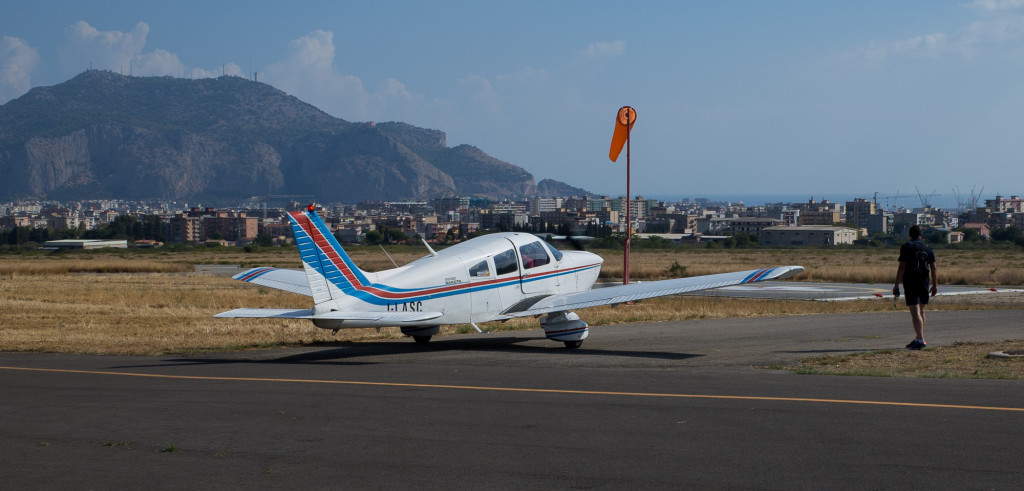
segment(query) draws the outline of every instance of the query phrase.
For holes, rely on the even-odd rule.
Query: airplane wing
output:
[[[360,323],[368,322],[374,325],[389,326],[396,326],[406,323],[424,322],[437,318],[444,314],[440,312],[424,312],[406,311],[396,312],[392,311],[376,312],[347,312],[335,311],[316,314],[310,309],[267,309],[241,308],[217,314],[213,317],[224,318],[273,318],[356,321]]]
[[[233,279],[249,282],[259,285],[277,289],[308,296],[313,296],[305,273],[301,270],[283,269],[267,267],[261,267],[259,268],[253,268],[233,276]]]
[[[590,290],[576,293],[536,297],[522,301],[506,310],[498,319],[537,315],[554,312],[568,311],[582,308],[621,303],[654,297],[678,294],[735,285],[787,278],[803,272],[803,268],[799,266],[786,266],[774,268],[700,276],[694,277],[638,283]]]

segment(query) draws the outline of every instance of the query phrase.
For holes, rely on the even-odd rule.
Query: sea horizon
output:
[[[845,205],[846,201],[852,201],[858,198],[872,200],[874,193],[865,194],[848,193],[820,194],[822,195],[805,193],[753,194],[734,193],[723,194],[709,193],[711,194],[644,194],[645,198],[668,202],[703,199],[707,199],[713,202],[719,202],[742,203],[748,206],[759,206],[771,203],[806,203],[812,199],[816,202],[828,201]],[[878,206],[883,209],[894,209],[901,206],[910,209],[923,207],[919,198],[915,193],[908,195],[900,195],[898,200],[888,196],[884,197],[880,195],[877,199]],[[931,207],[947,210],[954,210],[959,208],[955,195],[942,195],[930,197]],[[985,199],[992,199],[995,195],[979,198],[979,205],[983,205]]]

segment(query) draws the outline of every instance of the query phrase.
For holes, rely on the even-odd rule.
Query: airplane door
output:
[[[475,285],[470,295],[471,300],[470,315],[470,322],[485,321],[490,319],[502,310],[502,304],[498,289],[490,286],[494,283],[495,276],[493,268],[487,257],[469,264],[469,282]]]
[[[510,240],[508,243],[508,249],[492,256],[495,272],[495,276],[498,294],[503,308],[507,308],[522,300],[523,295],[517,280],[520,272],[520,268],[515,246]]]
[[[557,262],[553,260],[548,250],[540,240],[530,236],[534,240],[529,240],[517,245],[522,265],[521,286],[523,294],[550,293],[558,293],[560,277],[554,273],[557,267]]]

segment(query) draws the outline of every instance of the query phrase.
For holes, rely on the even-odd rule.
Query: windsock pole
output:
[[[630,250],[632,230],[631,211],[630,169],[630,143],[629,134],[632,125],[631,121],[627,126],[626,153],[627,154],[626,177],[626,233],[624,247],[624,275],[623,284],[628,286],[630,277]]]
[[[615,129],[613,135],[609,156],[612,161],[616,161],[621,152],[624,143],[627,155],[626,176],[626,232],[624,244],[624,263],[623,284],[629,284],[630,262],[630,247],[632,231],[630,175],[630,135],[632,127],[636,119],[636,112],[631,106],[624,106],[617,112]]]

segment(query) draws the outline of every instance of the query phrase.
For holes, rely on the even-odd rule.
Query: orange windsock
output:
[[[614,131],[609,154],[610,161],[616,161],[621,153],[623,147],[628,139],[631,128],[636,119],[636,112],[631,106],[624,106],[618,110],[616,118]]]

